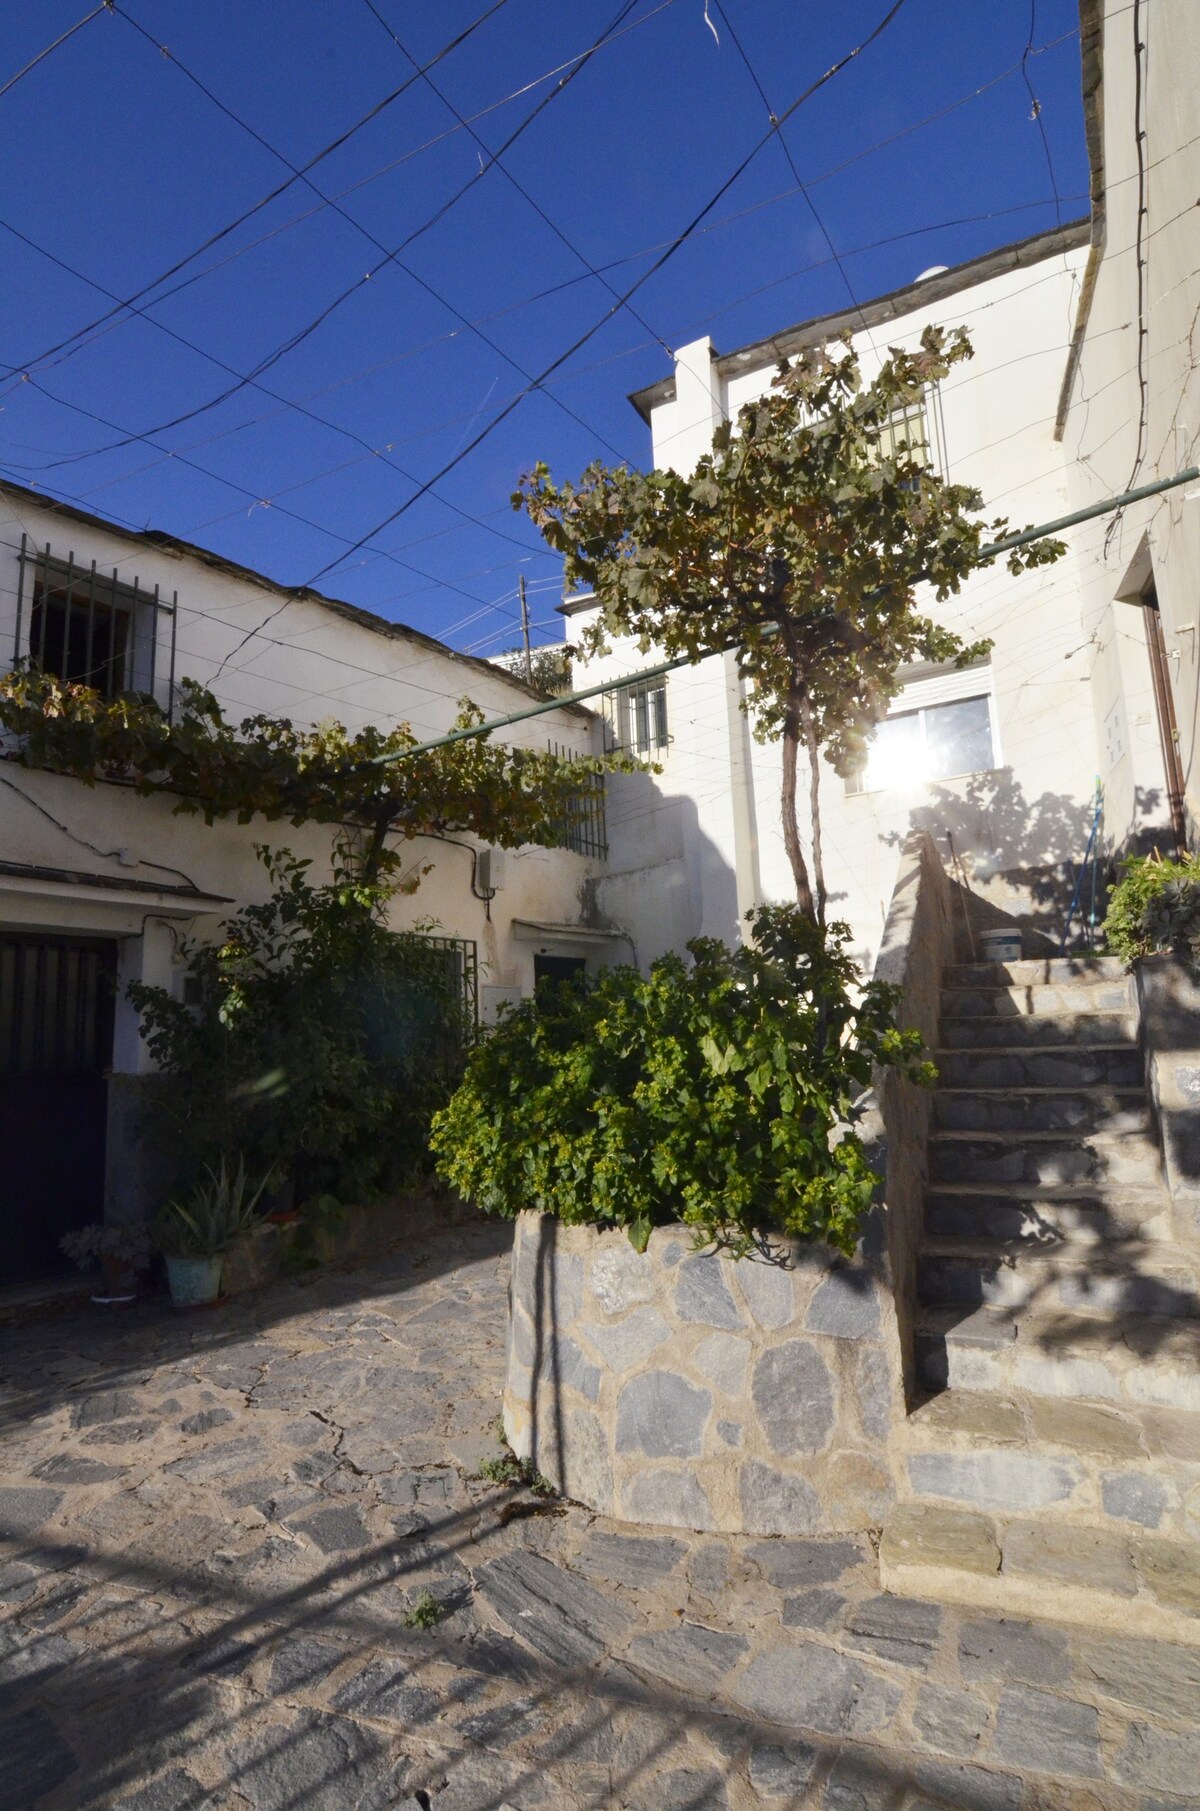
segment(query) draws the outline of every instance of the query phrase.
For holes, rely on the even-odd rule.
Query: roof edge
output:
[[[1088,244],[1094,230],[1090,215],[994,249],[935,276],[917,280],[857,306],[806,320],[770,337],[713,357],[718,373],[723,377],[772,365],[812,344],[820,343],[848,329],[854,331],[867,329],[1007,273]],[[649,426],[652,409],[675,398],[675,378],[673,373],[629,395],[629,401]]]
[[[192,559],[201,564],[294,601],[312,603],[374,633],[438,653],[473,670],[499,678],[522,695],[540,701],[545,695],[486,659],[456,650],[432,635],[305,586],[286,586],[255,569],[158,529],[135,530],[0,475],[0,494],[21,498],[54,515],[106,532],[134,545],[153,549],[174,557]],[[592,715],[583,706],[565,705],[561,708],[587,716]]]

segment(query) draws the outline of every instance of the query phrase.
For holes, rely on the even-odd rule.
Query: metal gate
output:
[[[115,942],[0,931],[0,1280],[12,1283],[51,1274],[66,1266],[58,1245],[63,1233],[103,1217],[108,1069],[111,1063],[116,966]]]

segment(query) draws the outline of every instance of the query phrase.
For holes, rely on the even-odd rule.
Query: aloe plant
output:
[[[232,1173],[223,1157],[218,1169],[207,1168],[200,1182],[186,1199],[174,1199],[165,1204],[154,1222],[154,1242],[164,1256],[177,1258],[216,1257],[228,1251],[252,1230],[258,1219],[258,1204],[271,1179],[270,1171],[252,1186],[241,1157]]]

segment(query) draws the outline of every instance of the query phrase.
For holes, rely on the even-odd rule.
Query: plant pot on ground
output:
[[[241,1157],[232,1173],[223,1157],[218,1168],[208,1168],[199,1183],[186,1198],[170,1200],[158,1214],[153,1229],[154,1243],[165,1259],[172,1302],[179,1308],[200,1306],[218,1299],[225,1255],[252,1232],[259,1219],[258,1206],[270,1177],[251,1183]]]
[[[93,1294],[92,1301],[104,1305],[126,1304],[136,1299],[140,1277],[147,1271],[150,1259],[149,1229],[143,1224],[110,1224],[92,1223],[65,1235],[60,1242],[60,1249],[84,1271],[98,1261],[103,1275],[103,1285]]]

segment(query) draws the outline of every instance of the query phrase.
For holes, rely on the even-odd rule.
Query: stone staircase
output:
[[[1143,1073],[1132,983],[1113,960],[1067,958],[948,968],[943,974],[941,1037],[915,1331],[918,1378],[925,1394],[897,1438],[896,1467],[901,1503],[885,1533],[880,1559],[889,1590],[1200,1643],[1200,1254],[1172,1243],[1172,1220]]]

